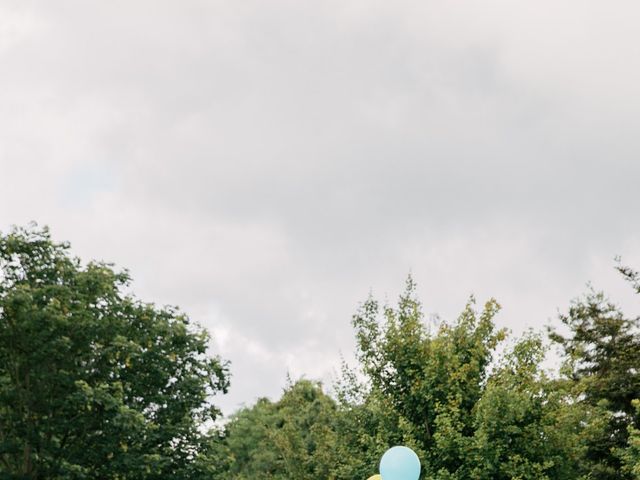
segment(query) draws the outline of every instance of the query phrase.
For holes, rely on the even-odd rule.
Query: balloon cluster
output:
[[[369,478],[368,480],[418,480],[420,475],[420,462],[416,453],[410,448],[403,446],[394,446],[385,452],[381,459],[379,469],[380,473]]]

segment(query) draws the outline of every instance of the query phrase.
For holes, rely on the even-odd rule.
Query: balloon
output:
[[[377,475],[374,475],[368,478],[367,480],[382,480],[382,478],[379,474],[375,474]]]
[[[418,480],[420,473],[420,462],[416,453],[408,447],[402,446],[394,446],[385,452],[380,462],[380,473],[383,480]]]

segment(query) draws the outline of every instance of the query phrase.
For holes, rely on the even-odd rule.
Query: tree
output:
[[[625,448],[628,441],[630,428],[640,428],[640,416],[633,405],[634,399],[640,398],[640,336],[638,318],[628,318],[600,292],[590,291],[583,297],[573,302],[568,313],[559,317],[569,332],[565,335],[551,329],[550,338],[561,346],[565,357],[564,369],[567,380],[575,385],[577,400],[593,409],[598,409],[602,413],[594,417],[594,423],[585,430],[586,460],[590,465],[591,477],[598,480],[631,479],[630,473],[622,473],[622,461],[616,453]],[[640,293],[637,273],[625,267],[619,267],[619,271],[631,282],[636,292]]]
[[[335,436],[336,405],[334,401],[322,391],[320,384],[305,380],[301,380],[287,387],[282,396],[276,403],[262,398],[252,407],[243,409],[236,413],[227,425],[217,448],[222,449],[231,460],[226,473],[222,478],[237,480],[298,479],[303,480],[332,479],[331,470],[336,461]]]
[[[576,479],[581,475],[579,437],[582,430],[581,423],[585,417],[584,412],[573,403],[571,392],[563,390],[558,383],[548,379],[539,366],[544,358],[545,352],[540,337],[530,334],[519,341],[505,357],[496,371],[491,375],[481,398],[474,409],[474,423],[475,429],[471,450],[475,459],[471,478],[482,480],[507,480],[515,478],[524,480],[563,479]]]
[[[456,321],[429,328],[424,321],[421,306],[415,295],[415,285],[410,277],[396,307],[381,307],[374,299],[368,299],[354,317],[360,367],[365,380],[359,384],[357,372],[347,370],[338,389],[341,415],[337,424],[339,459],[336,478],[364,478],[375,473],[381,454],[392,445],[404,444],[414,449],[421,459],[423,468],[422,478],[438,480],[469,479],[545,479],[564,480],[579,477],[579,436],[585,412],[573,405],[571,393],[545,377],[539,366],[545,352],[537,336],[526,336],[498,363],[494,358],[497,347],[505,338],[506,332],[495,327],[493,320],[500,308],[496,301],[490,299],[480,312],[476,311],[474,298],[470,300]]]
[[[632,478],[636,480],[640,480],[640,430],[631,425],[629,427],[629,433],[628,446],[618,452],[623,464],[623,471]],[[633,403],[637,413],[640,415],[640,400],[636,399]]]
[[[469,466],[467,459],[469,443],[474,431],[472,411],[481,397],[494,349],[505,336],[505,332],[494,328],[493,318],[500,308],[494,300],[490,300],[479,315],[475,310],[472,298],[454,324],[442,323],[434,334],[424,324],[421,306],[415,295],[415,284],[409,276],[405,292],[400,298],[397,308],[381,307],[375,300],[369,299],[354,317],[359,361],[376,400],[366,402],[372,405],[386,405],[390,416],[398,421],[396,431],[385,439],[388,447],[395,443],[405,443],[417,450],[421,455],[426,478],[467,478]]]
[[[47,228],[17,228],[0,237],[0,479],[126,479],[197,478],[206,471],[200,457],[207,439],[201,432],[202,423],[216,418],[219,412],[209,401],[211,394],[228,389],[228,366],[218,358],[207,356],[207,334],[174,308],[161,308],[139,301],[124,292],[131,282],[127,273],[114,271],[109,264],[92,262],[85,265],[69,254],[69,245],[52,242]]]

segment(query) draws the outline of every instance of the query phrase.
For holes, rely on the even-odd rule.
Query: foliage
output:
[[[629,435],[628,446],[618,452],[620,458],[621,458],[623,466],[622,471],[631,478],[636,479],[640,479],[640,429],[639,429],[631,425],[629,427]],[[640,414],[640,400],[636,398],[633,403],[637,413]]]
[[[422,460],[424,479],[533,479],[577,479],[586,473],[582,467],[584,423],[593,413],[575,401],[575,391],[565,382],[548,378],[540,368],[545,351],[540,337],[531,334],[518,341],[497,362],[494,358],[506,332],[494,328],[493,319],[500,307],[492,300],[478,313],[472,298],[455,322],[442,324],[432,330],[425,324],[420,304],[415,297],[413,282],[410,278],[397,307],[382,307],[373,299],[367,300],[353,318],[358,348],[359,370],[344,366],[342,377],[336,385],[337,403],[323,393],[318,385],[303,381],[291,386],[276,403],[263,399],[252,407],[241,410],[231,419],[218,446],[218,451],[226,450],[232,462],[224,479],[256,479],[315,478],[338,479],[367,478],[376,472],[381,456],[391,445],[404,444],[414,449]]]
[[[69,245],[53,242],[47,229],[32,228],[15,230],[0,237],[0,479],[81,479],[90,478],[121,479],[198,478],[199,471],[206,471],[199,460],[205,440],[199,429],[201,423],[216,417],[219,412],[208,400],[213,392],[226,391],[228,384],[227,366],[218,359],[206,356],[208,338],[205,332],[194,327],[186,316],[171,308],[160,308],[140,302],[122,292],[130,281],[126,272],[117,272],[105,263],[90,263],[84,266],[69,254]]]
[[[544,357],[542,342],[538,336],[531,335],[522,339],[505,358],[504,363],[491,377],[475,410],[475,429],[472,447],[475,462],[471,478],[492,480],[523,479],[563,479],[578,478],[581,469],[579,460],[581,424],[584,414],[572,402],[570,392],[563,392],[538,369]]]
[[[423,478],[438,479],[545,479],[578,478],[580,414],[572,404],[570,394],[561,390],[541,372],[539,365],[545,353],[540,338],[530,335],[518,342],[500,364],[495,362],[496,349],[506,336],[506,332],[495,328],[493,319],[500,307],[494,300],[488,301],[479,313],[472,298],[456,321],[450,324],[443,323],[432,332],[425,324],[420,305],[414,294],[415,286],[409,277],[405,293],[400,298],[397,308],[382,307],[370,298],[354,317],[361,367],[367,380],[368,390],[362,402],[353,406],[348,405],[349,394],[344,394],[343,408],[347,409],[353,422],[365,428],[341,431],[340,439],[352,448],[352,458],[369,458],[367,474],[375,471],[376,461],[384,450],[393,444],[406,444],[418,452],[423,463]],[[344,468],[339,478],[367,477],[356,459],[351,470]],[[353,384],[352,374],[342,383]],[[367,452],[375,452],[372,459]]]
[[[570,332],[563,336],[555,330],[551,330],[551,338],[562,347],[566,360],[564,370],[569,381],[574,383],[579,395],[576,400],[600,412],[585,431],[584,440],[587,447],[585,460],[589,466],[591,478],[601,480],[634,478],[622,472],[622,461],[616,453],[627,446],[630,428],[640,428],[640,416],[633,405],[633,400],[640,397],[640,338],[638,318],[628,318],[600,292],[592,291],[572,304],[567,314],[561,316],[561,321]],[[639,293],[636,273],[628,268],[618,268],[633,285],[635,290]]]
[[[250,408],[245,408],[236,413],[225,428],[224,438],[218,443],[217,448],[225,451],[231,460],[227,473],[222,478],[238,480],[253,479],[261,480],[294,478],[304,480],[333,478],[329,470],[336,460],[336,453],[332,448],[335,443],[335,432],[333,426],[336,410],[335,402],[323,392],[320,385],[306,380],[300,380],[286,389],[281,399],[275,403],[263,398]]]
[[[409,277],[405,293],[399,298],[398,308],[382,307],[374,300],[370,298],[353,318],[362,369],[371,386],[371,395],[377,398],[368,403],[385,405],[385,409],[396,422],[395,428],[384,435],[386,446],[402,443],[415,448],[421,454],[425,475],[437,478],[461,478],[468,473],[467,448],[474,431],[472,410],[480,398],[495,347],[504,338],[505,332],[494,329],[493,318],[500,308],[494,300],[488,301],[480,315],[474,309],[474,299],[469,302],[456,322],[450,325],[443,323],[433,335],[425,326],[420,304],[415,297],[415,285]],[[374,430],[371,435],[379,433]]]
[[[370,297],[353,316],[358,365],[345,365],[330,397],[319,383],[303,379],[288,385],[278,400],[263,399],[236,412],[225,424],[215,422],[220,413],[210,402],[211,394],[228,390],[228,366],[217,357],[206,356],[208,336],[179,311],[143,303],[126,294],[130,277],[101,262],[84,265],[69,255],[69,245],[53,243],[47,230],[34,227],[0,235],[0,479],[126,479],[317,480],[365,479],[377,472],[381,455],[392,445],[405,444],[417,452],[422,462],[422,480],[621,480],[640,479],[640,320],[627,317],[601,293],[592,291],[571,304],[568,313],[561,316],[562,330],[552,329],[549,336],[562,350],[564,361],[560,372],[548,373],[541,368],[547,352],[541,337],[532,332],[506,345],[507,332],[496,328],[493,320],[501,307],[491,299],[479,310],[473,297],[453,322],[426,321],[411,277],[396,306],[382,305]],[[640,274],[630,268],[617,268],[640,295]],[[205,435],[204,426],[217,425]]]

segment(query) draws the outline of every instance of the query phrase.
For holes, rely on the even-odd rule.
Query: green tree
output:
[[[640,338],[638,318],[627,318],[617,306],[607,300],[603,293],[590,291],[584,297],[574,301],[567,314],[559,317],[569,332],[565,335],[551,329],[550,337],[562,347],[565,357],[564,371],[569,382],[574,384],[578,401],[600,412],[585,431],[584,438],[586,449],[585,460],[589,465],[591,477],[598,480],[631,479],[630,473],[623,473],[621,460],[616,453],[627,446],[630,428],[640,428],[640,416],[632,404],[633,400],[640,397]],[[632,284],[636,292],[640,293],[637,273],[625,267],[619,267],[621,272]]]
[[[562,390],[558,383],[548,379],[539,366],[544,358],[545,352],[540,337],[530,334],[517,343],[511,352],[507,354],[499,367],[491,376],[474,412],[475,431],[471,450],[474,456],[474,467],[470,478],[481,480],[499,480],[520,479],[524,480],[565,479],[577,479],[583,473],[580,464],[580,444],[579,439],[584,412],[574,404],[571,392]]]
[[[392,445],[403,444],[412,447],[421,458],[423,469],[422,478],[439,480],[468,479],[552,479],[563,480],[580,477],[580,438],[584,411],[575,406],[571,391],[546,378],[539,366],[544,354],[540,339],[534,336],[524,337],[500,363],[494,358],[506,332],[495,327],[493,320],[500,308],[494,300],[489,300],[481,311],[477,311],[473,297],[455,322],[430,327],[424,320],[421,307],[415,296],[415,286],[410,277],[396,307],[382,307],[373,298],[366,301],[354,317],[360,367],[364,380],[359,382],[357,371],[346,370],[337,388],[340,405],[337,426],[339,459],[336,469],[336,479],[364,478],[376,472],[382,453]]]
[[[298,479],[302,480],[333,479],[331,469],[336,461],[334,422],[336,415],[336,406],[334,401],[322,391],[320,384],[305,380],[301,380],[288,387],[276,403],[262,398],[252,407],[242,409],[234,415],[226,426],[224,434],[217,447],[226,453],[231,462],[224,478],[236,480]]]
[[[198,478],[208,472],[201,455],[207,439],[200,431],[201,423],[216,418],[219,412],[209,401],[211,394],[228,389],[227,364],[206,354],[208,339],[206,333],[192,324],[186,316],[171,308],[161,308],[139,301],[124,292],[130,282],[127,273],[114,271],[107,263],[84,264],[70,255],[68,245],[53,242],[46,228],[31,227],[0,235],[0,479],[123,479]]]
[[[628,446],[618,452],[621,459],[623,464],[623,471],[632,478],[636,480],[640,480],[640,430],[631,425],[629,427],[629,433]],[[640,399],[635,399],[633,403],[637,413],[640,414]]]
[[[394,433],[387,427],[384,438],[377,441],[388,445],[403,443],[415,448],[422,458],[425,478],[465,478],[469,474],[468,451],[474,431],[472,411],[481,397],[495,347],[504,338],[505,332],[494,328],[493,318],[500,308],[494,300],[489,301],[480,313],[476,312],[472,298],[454,324],[442,323],[434,334],[424,323],[421,306],[415,295],[415,285],[410,277],[405,292],[400,298],[397,308],[381,307],[374,299],[369,299],[354,317],[359,361],[371,388],[370,395],[377,398],[366,401],[370,405],[383,405],[396,424]],[[362,435],[376,437],[380,432],[374,431]]]

